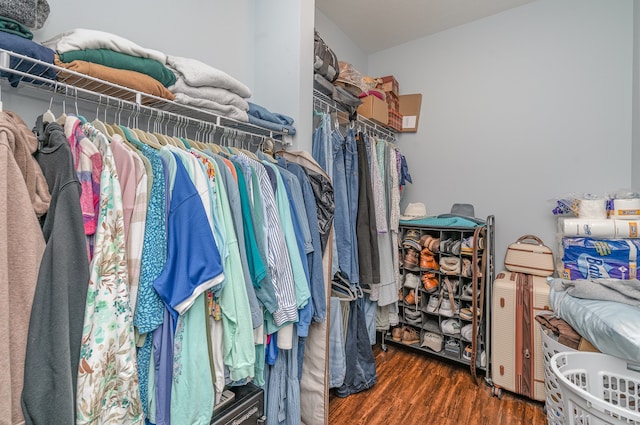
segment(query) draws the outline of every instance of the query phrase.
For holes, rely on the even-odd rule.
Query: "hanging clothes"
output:
[[[39,302],[46,282],[38,289],[37,284],[38,272],[45,249],[45,239],[37,219],[50,209],[51,198],[47,181],[33,155],[38,148],[38,141],[18,116],[7,111],[0,113],[0,166],[3,171],[4,180],[0,186],[0,273],[1,288],[0,307],[4,313],[0,333],[5,342],[0,349],[0,410],[9,424],[18,424],[31,419],[30,413],[41,418],[39,411],[22,413],[21,404],[21,394],[25,380],[24,372],[25,364],[33,365],[35,359],[30,355],[25,358],[39,341],[28,343],[28,337],[36,336],[36,320],[32,333],[30,329],[30,319],[35,292]],[[30,393],[29,408],[46,407],[39,394]],[[73,406],[69,397],[60,412],[68,418],[73,418]],[[40,374],[38,369],[28,374],[28,390],[32,390],[33,372]],[[61,401],[72,395],[72,388],[67,385],[65,394],[61,394]],[[67,378],[71,376],[68,358],[66,364]],[[44,384],[49,385],[52,380],[44,380]],[[64,407],[71,408],[65,412]]]

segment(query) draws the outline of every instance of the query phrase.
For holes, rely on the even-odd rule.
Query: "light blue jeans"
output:
[[[359,283],[359,272],[358,251],[356,225],[358,212],[358,192],[359,188],[358,179],[358,158],[357,147],[355,137],[355,130],[350,128],[347,133],[344,144],[345,149],[344,152],[345,174],[346,178],[348,203],[349,223],[349,229],[351,237],[351,262],[349,278],[352,284]]]

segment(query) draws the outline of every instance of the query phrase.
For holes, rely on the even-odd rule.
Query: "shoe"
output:
[[[439,270],[439,266],[435,259],[434,255],[426,248],[424,248],[421,253],[420,260],[420,268],[424,269],[428,269]]]
[[[409,308],[405,308],[404,311],[405,321],[410,324],[415,325],[420,325],[421,323],[421,312],[418,310],[414,310]]]
[[[439,246],[439,251],[442,253],[450,253],[450,249],[452,242],[453,244],[453,239],[449,238],[447,239],[441,240]]]
[[[420,342],[420,337],[418,332],[412,327],[408,327],[403,328],[402,339],[402,343],[408,345],[416,344]]]
[[[455,275],[460,274],[461,269],[460,268],[460,259],[455,257],[441,257],[439,263],[441,271],[448,275]]]
[[[441,329],[443,333],[451,335],[460,334],[461,329],[460,326],[459,322],[455,319],[446,319],[441,322]]]
[[[467,361],[471,361],[471,356],[473,351],[471,347],[471,344],[466,344],[463,350],[462,357],[462,358]]]
[[[462,269],[461,274],[466,277],[473,277],[473,271],[471,265],[471,260],[467,258],[463,258],[462,261]],[[476,276],[477,278],[482,277],[482,273],[478,264],[476,264],[475,268]],[[480,260],[481,259],[478,259],[479,264]]]
[[[429,250],[430,252],[434,254],[438,252],[439,250],[440,243],[440,239],[434,237],[430,235],[423,235],[420,240],[420,244],[425,248]]]
[[[452,337],[447,337],[445,343],[445,352],[447,352],[452,356],[459,357],[460,355],[459,351],[460,349],[460,342],[456,339]]]
[[[433,273],[426,273],[422,275],[421,280],[424,288],[427,293],[431,293],[435,292],[438,288],[438,280],[435,274]]]
[[[461,338],[466,341],[471,342],[472,338],[473,326],[472,324],[468,324],[464,326],[460,329]]]
[[[392,329],[392,340],[397,342],[401,341],[402,337],[402,330],[400,327],[396,327]]]
[[[460,250],[462,254],[466,254],[469,255],[473,254],[474,247],[473,244],[473,236],[469,236],[471,237],[464,238],[462,241]],[[480,250],[484,249],[484,241],[482,237],[478,237],[478,249]]]
[[[402,285],[406,288],[411,289],[416,289],[419,285],[420,280],[419,280],[418,276],[412,273],[407,273],[405,276],[404,285]]]
[[[436,352],[441,352],[443,348],[443,336],[436,333],[426,332],[423,337],[423,341],[420,347],[425,347],[430,349]]]
[[[472,308],[466,307],[460,310],[459,316],[461,319],[471,321],[473,318]],[[481,310],[477,308],[477,316],[480,317],[481,315]]]
[[[460,281],[458,278],[455,278],[447,276],[443,278],[443,288],[446,296],[447,294],[447,297],[450,289],[454,296],[458,293],[458,289]]]
[[[459,256],[461,252],[461,241],[459,240],[455,240],[450,244],[449,249],[449,253],[450,253],[455,256]]]
[[[480,367],[485,368],[486,366],[486,352],[483,350],[480,355],[479,358]]]
[[[404,258],[404,268],[410,270],[417,270],[419,262],[419,253],[416,249],[409,248],[408,250],[407,248]]]
[[[451,302],[448,298],[444,298],[441,303],[440,307],[438,311],[438,314],[445,317],[452,317],[456,314],[457,314],[459,310],[459,306],[458,302],[454,302],[452,306]]]
[[[410,305],[415,305],[416,303],[417,298],[415,292],[415,290],[411,289],[404,299],[407,304]]]
[[[438,310],[440,306],[440,298],[436,295],[431,295],[428,302],[426,309],[427,312],[432,313],[436,313]]]

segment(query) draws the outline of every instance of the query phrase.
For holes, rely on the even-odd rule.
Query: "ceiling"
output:
[[[315,0],[316,7],[332,21],[367,54],[386,49],[491,15],[528,3],[535,0]]]

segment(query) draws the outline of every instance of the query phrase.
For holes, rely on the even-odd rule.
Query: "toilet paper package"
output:
[[[607,278],[626,279],[636,279],[637,259],[637,254],[640,242],[634,239],[619,240],[613,239],[569,238],[562,238],[563,254],[562,260],[563,264],[563,277],[570,280]]]

